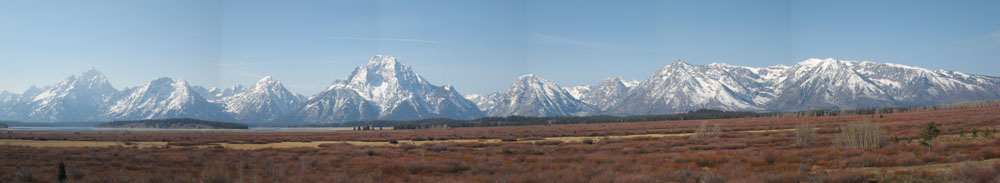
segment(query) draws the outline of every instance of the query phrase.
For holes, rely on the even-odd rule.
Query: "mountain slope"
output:
[[[476,94],[472,94],[465,96],[465,98],[473,102],[478,106],[481,111],[488,111],[492,109],[496,104],[500,98],[500,93],[496,92],[493,92],[485,96]]]
[[[993,99],[1000,98],[1000,79],[993,77],[967,74],[959,72],[938,70],[934,71],[921,68],[896,64],[865,62],[845,61],[830,59],[809,59],[789,68],[785,74],[787,79],[781,80],[776,87],[778,91],[782,91],[782,95],[766,105],[767,109],[781,111],[811,109],[842,108],[857,108],[945,104],[963,101]]]
[[[181,80],[175,81],[169,78],[164,77],[152,81],[143,86],[126,89],[121,99],[109,108],[107,112],[103,115],[105,119],[122,120],[154,119],[177,118],[192,118],[208,120],[229,121],[233,121],[233,117],[224,112],[224,108],[218,104],[210,103],[192,89],[185,80]]]
[[[775,100],[767,105],[769,109],[779,110],[814,109],[869,107],[876,107],[884,105],[897,105],[899,104],[879,86],[868,78],[858,73],[858,68],[853,66],[857,62],[847,62],[830,59],[823,60],[811,59],[797,64],[785,71],[785,78],[774,87],[782,93]]]
[[[103,74],[93,69],[91,69],[78,76],[71,76],[58,83],[36,91],[34,87],[25,92],[28,96],[22,96],[22,98],[14,103],[10,110],[17,113],[14,119],[24,121],[47,121],[52,122],[75,121],[86,121],[95,120],[106,108],[106,103],[119,92],[110,84]]]
[[[9,92],[5,90],[0,92],[0,119],[13,120],[16,115],[12,110],[12,109],[17,102],[19,102],[20,95],[15,93]]]
[[[679,61],[667,65],[648,79],[641,82],[629,90],[620,105],[609,108],[609,113],[621,115],[664,114],[684,112],[698,109],[747,110],[763,110],[754,103],[754,94],[768,93],[768,89],[758,80],[754,80],[752,74],[747,68],[730,67],[722,65],[705,65],[697,66]]]
[[[750,111],[790,111],[816,109],[843,109],[944,104],[962,101],[996,99],[1000,97],[1000,80],[995,77],[968,74],[951,71],[933,71],[921,68],[895,64],[849,61],[830,59],[809,59],[790,66],[775,66],[760,68],[733,66],[724,64],[692,65],[682,62],[668,64],[648,79],[631,88],[620,104],[607,109],[604,113],[618,115],[634,115],[676,113],[706,108],[711,109]]]
[[[595,85],[565,88],[534,75],[522,76],[502,93],[462,96],[453,86],[434,86],[406,65],[389,56],[375,56],[345,78],[334,82],[324,91],[309,98],[290,92],[268,76],[249,88],[238,85],[226,89],[191,86],[184,81],[161,78],[140,86],[119,91],[98,71],[91,69],[79,75],[71,76],[56,84],[40,87],[33,86],[21,93],[0,92],[0,120],[34,121],[39,122],[154,119],[183,117],[221,121],[284,122],[314,122],[335,123],[359,120],[404,120],[434,118],[470,119],[485,116],[562,116],[603,114],[616,115],[639,115],[676,113],[702,109],[715,109],[741,111],[793,111],[813,109],[844,109],[944,104],[964,101],[1000,99],[1000,78],[952,71],[934,70],[889,63],[862,62],[831,59],[809,59],[790,66],[774,66],[759,68],[722,64],[694,65],[679,61],[668,64],[643,81],[625,81],[620,78],[608,78]]]
[[[257,82],[243,93],[239,93],[233,96],[222,99],[227,111],[233,114],[236,120],[255,122],[267,122],[292,112],[297,109],[302,101],[299,96],[289,91],[280,83],[268,75]]]
[[[224,102],[220,100],[234,96],[238,94],[246,92],[248,90],[245,86],[241,85],[235,85],[228,88],[216,88],[218,87],[207,88],[199,86],[192,86],[193,90],[207,100],[211,102],[221,103]]]
[[[480,117],[482,113],[473,102],[466,99],[451,86],[442,87],[433,85],[414,72],[409,65],[400,63],[393,57],[380,55],[371,58],[367,64],[357,68],[345,79],[336,81],[323,92],[309,100],[292,118],[308,122],[343,122],[355,120],[385,119],[400,120],[435,118],[470,119]]]
[[[633,86],[639,82],[635,81],[625,81],[621,78],[607,78],[596,85],[588,86],[586,85],[567,88],[567,91],[575,98],[585,103],[593,106],[600,111],[604,111],[620,104],[627,93],[631,88]]]
[[[516,82],[499,97],[494,106],[487,112],[486,116],[509,116],[513,115],[522,116],[572,116],[587,115],[596,111],[595,108],[574,98],[569,92],[552,82],[544,79],[532,74],[520,76]]]

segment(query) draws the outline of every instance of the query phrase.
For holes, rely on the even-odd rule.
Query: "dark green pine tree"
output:
[[[922,132],[919,134],[920,140],[921,145],[927,146],[928,148],[928,152],[932,151],[931,150],[931,141],[938,137],[940,133],[940,130],[938,129],[936,124],[932,121],[930,123],[926,124]]]
[[[67,178],[67,176],[65,168],[65,165],[61,160],[58,166],[58,171],[57,180],[60,182],[62,182],[66,180]]]

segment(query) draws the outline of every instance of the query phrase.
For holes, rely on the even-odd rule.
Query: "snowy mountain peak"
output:
[[[425,85],[430,84],[412,70],[409,65],[398,62],[394,57],[378,55],[370,59],[366,65],[357,68],[344,80],[336,82],[326,89],[331,90],[338,88],[351,88],[358,89],[374,87],[379,88],[390,88],[394,86],[404,86]],[[361,95],[369,99],[374,95]],[[358,90],[363,94],[368,91]]]
[[[623,78],[619,77],[610,77],[600,81],[602,82],[598,84],[600,85],[605,84],[618,84],[625,85],[625,82]]]
[[[264,83],[276,82],[273,78],[273,77],[269,75],[267,76],[266,76],[259,80],[258,81],[257,83],[266,82]]]
[[[187,81],[182,78],[179,79],[175,82],[172,84],[176,87],[182,87],[187,88],[189,85]]]
[[[596,110],[593,107],[578,100],[569,92],[558,85],[545,79],[532,74],[521,75],[515,83],[500,96],[495,99],[495,104],[487,113],[488,116],[508,116],[512,115],[523,116],[563,116],[586,115]],[[490,99],[478,101],[480,103],[489,103]]]
[[[1000,99],[1000,78],[945,70],[932,70],[899,64],[831,59],[808,59],[789,66],[749,67],[724,64],[692,65],[682,61],[668,63],[644,81],[629,81],[616,77],[606,78],[595,84],[565,88],[534,74],[520,75],[507,90],[486,95],[462,95],[451,85],[438,86],[430,84],[407,65],[390,56],[377,55],[345,78],[334,82],[326,91],[309,98],[287,91],[282,84],[270,76],[262,78],[249,88],[239,85],[228,88],[206,88],[192,85],[182,79],[158,78],[143,85],[119,91],[114,89],[102,73],[92,68],[80,74],[69,76],[57,83],[40,87],[34,85],[20,94],[0,91],[0,120],[41,121],[96,121],[187,117],[210,120],[235,120],[252,122],[339,122],[362,120],[401,120],[435,118],[470,119],[482,117],[484,112],[489,116],[557,116],[602,114],[619,115],[641,115],[674,113],[707,108],[742,111],[791,111],[813,109],[841,109],[944,104],[964,101]]]
[[[804,66],[811,67],[824,66],[837,65],[842,63],[843,61],[831,58],[821,59],[815,58],[811,58],[804,61],[796,63],[797,66]]]
[[[396,65],[400,65],[400,63],[396,61],[396,58],[391,56],[380,55],[376,55],[371,58],[366,66],[366,67],[373,68],[381,68],[394,69]]]
[[[231,121],[232,117],[225,113],[221,106],[209,102],[189,86],[186,80],[180,79],[175,81],[168,77],[162,77],[151,81],[145,85],[140,87],[126,89],[124,97],[113,104],[103,116],[108,119],[121,120],[148,119],[178,118],[183,117],[213,120]]]
[[[731,67],[733,66],[725,63],[712,62],[714,63],[710,63],[709,66],[716,67]]]
[[[101,73],[92,69],[78,76],[72,75],[58,83],[42,88],[33,87],[25,92],[23,96],[26,102],[23,107],[19,119],[30,121],[51,121],[94,120],[104,106],[105,102],[118,93],[104,77]],[[73,111],[66,110],[71,108]]]
[[[567,89],[575,98],[602,111],[606,110],[620,103],[624,96],[638,81],[626,81],[619,77],[610,77],[603,80],[596,85],[585,85],[573,87]]]
[[[219,102],[223,99],[234,96],[241,93],[244,93],[248,88],[242,85],[236,85],[226,88],[222,88],[214,87],[206,89],[206,88],[199,86],[192,86],[192,89],[198,93],[202,96],[207,100],[213,102]]]
[[[22,92],[21,96],[27,98],[33,98],[39,94],[43,92],[43,89],[38,87],[35,85],[31,85],[30,87],[23,92]]]
[[[681,71],[688,72],[689,69],[694,66],[688,63],[681,60],[678,60],[674,62],[666,65],[660,69],[659,74],[661,75],[666,74],[673,73],[676,71]]]
[[[310,122],[341,122],[353,120],[392,119],[419,119],[437,117],[445,117],[457,119],[470,119],[482,115],[475,104],[467,100],[450,86],[436,86],[428,82],[412,70],[409,65],[400,62],[390,56],[378,55],[371,58],[367,64],[357,68],[345,79],[336,81],[323,92],[309,99],[303,107],[295,113],[300,116],[299,120]]]
[[[528,74],[518,77],[517,81],[512,84],[512,89],[529,89],[542,91],[546,93],[557,93],[561,91],[565,92],[560,86],[555,83],[545,79],[533,74]]]
[[[245,92],[237,94],[231,97],[224,98],[223,102],[228,112],[233,113],[236,119],[242,121],[261,122],[270,121],[294,111],[298,106],[302,102],[303,98],[289,91],[279,82],[270,76],[266,76],[254,84],[250,89]]]
[[[526,75],[519,76],[518,79],[519,81],[528,80],[537,80],[540,78],[537,75],[533,74],[524,74]]]
[[[265,76],[265,77],[261,79],[256,82],[253,88],[259,88],[257,87],[266,88],[272,88],[281,85],[278,81],[274,80],[271,76]]]
[[[103,73],[99,72],[96,68],[91,67],[90,69],[81,74],[81,78],[90,78],[99,77],[103,77]]]
[[[482,111],[490,111],[496,104],[500,98],[499,99],[500,95],[498,92],[492,92],[486,95],[472,94],[470,94],[465,96],[466,99],[471,101],[475,103],[478,108]]]
[[[172,78],[168,77],[161,77],[148,82],[146,86],[158,86],[167,85],[171,85],[175,82],[174,81]]]

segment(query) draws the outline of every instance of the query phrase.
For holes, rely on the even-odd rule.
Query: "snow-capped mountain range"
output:
[[[665,114],[685,112],[700,109],[715,109],[739,111],[793,111],[813,109],[844,109],[945,104],[963,101],[1000,99],[1000,77],[976,75],[952,71],[926,69],[898,64],[850,61],[831,59],[810,59],[791,66],[773,66],[761,68],[746,67],[715,63],[707,65],[694,65],[679,61],[666,65],[646,80],[638,81],[625,81],[619,78],[608,78],[596,85],[564,88],[573,98],[568,98],[555,92],[551,95],[519,100],[566,101],[578,100],[598,110],[586,113],[626,116],[631,115]],[[498,102],[510,96],[519,96],[515,91],[534,91],[521,89],[516,83],[503,95],[492,94],[487,97],[475,95],[468,96],[490,115],[511,114]],[[540,104],[531,109],[548,110],[535,112],[541,116],[564,115],[561,111],[571,111],[581,108],[576,105],[557,105]],[[553,106],[557,109],[545,108]]]
[[[130,88],[124,90],[123,95],[118,97],[117,101],[107,109],[105,113],[96,119],[132,120],[143,119],[186,117],[210,120],[233,121],[233,117],[225,113],[222,106],[209,102],[201,95],[195,92],[189,84],[183,80],[174,80],[170,78],[163,77],[152,81],[143,86]]]
[[[52,85],[39,88],[34,86],[19,94],[0,90],[0,120],[44,122],[99,121],[174,118],[182,117],[222,121],[288,123],[337,123],[362,120],[401,120],[435,118],[472,119],[487,116],[550,116],[667,114],[702,109],[714,109],[748,111],[791,111],[811,109],[842,109],[943,104],[975,100],[1000,99],[1000,78],[952,71],[926,69],[896,64],[820,59],[810,59],[791,66],[773,66],[761,68],[735,66],[724,64],[693,65],[680,61],[669,63],[644,81],[629,81],[619,78],[608,78],[594,85],[563,87],[533,74],[520,76],[507,90],[483,95],[462,95],[451,85],[439,86],[431,84],[405,64],[389,56],[375,56],[344,79],[335,81],[324,91],[309,97],[288,91],[281,83],[268,75],[249,87],[238,85],[226,88],[208,88],[190,85],[182,79],[158,78],[144,85],[116,90],[101,73],[92,69]]]

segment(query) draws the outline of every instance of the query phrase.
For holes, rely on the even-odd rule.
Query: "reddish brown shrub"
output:
[[[1000,181],[1000,172],[994,167],[1000,167],[1000,163],[994,164],[993,166],[989,166],[977,165],[969,163],[963,163],[952,168],[950,177],[950,181],[956,182],[967,183],[994,183]]]

